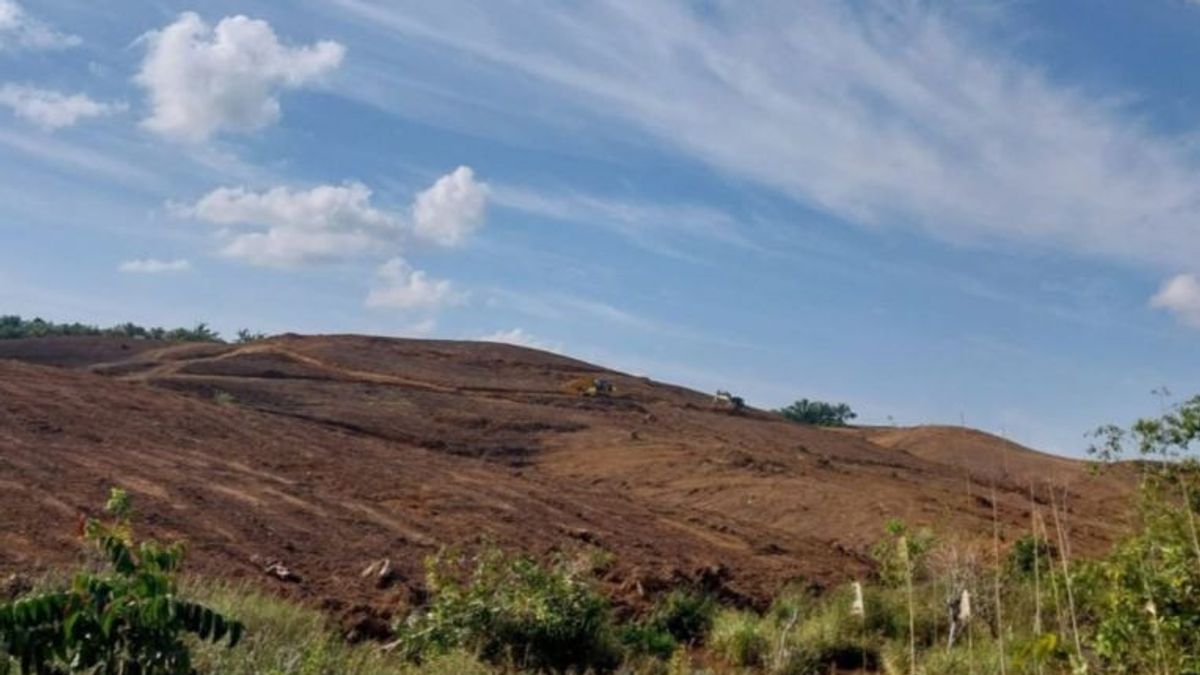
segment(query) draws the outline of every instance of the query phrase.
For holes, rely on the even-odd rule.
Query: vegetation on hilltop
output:
[[[795,422],[820,426],[831,426],[838,427],[845,426],[858,415],[845,403],[832,403],[804,398],[776,411],[786,418]]]
[[[134,339],[147,339],[178,342],[223,342],[221,335],[202,321],[191,328],[146,327],[129,322],[106,327],[76,322],[70,323],[58,323],[37,318],[27,320],[18,315],[0,315],[0,339],[40,338],[45,337],[112,337]],[[265,339],[266,335],[243,328],[238,331],[234,342],[240,344]]]

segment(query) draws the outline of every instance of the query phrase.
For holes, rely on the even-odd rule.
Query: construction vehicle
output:
[[[725,390],[718,390],[712,400],[712,406],[717,409],[725,410],[732,413],[738,413],[745,409],[745,403],[742,397],[736,396]]]
[[[611,381],[603,378],[593,378],[581,377],[572,380],[565,385],[564,390],[570,393],[587,397],[605,397],[610,396],[615,393],[615,387]]]

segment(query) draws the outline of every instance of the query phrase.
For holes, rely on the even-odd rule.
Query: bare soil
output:
[[[205,575],[250,579],[340,614],[399,612],[422,598],[422,559],[444,547],[490,543],[543,556],[603,549],[616,559],[603,580],[622,606],[634,607],[675,582],[701,583],[732,601],[760,606],[790,581],[829,585],[869,573],[868,548],[893,516],[970,539],[991,537],[993,489],[1004,538],[1009,542],[1029,531],[1031,486],[1043,504],[1053,486],[1065,496],[1074,554],[1100,553],[1128,527],[1132,480],[1125,470],[1093,477],[1082,462],[1042,454],[981,432],[953,427],[824,429],[799,425],[757,409],[735,414],[712,405],[711,396],[538,351],[499,344],[362,337],[288,335],[246,345],[173,345],[135,340],[84,338],[0,341],[0,573],[33,574],[80,561],[77,521],[102,505],[109,486],[123,486],[134,496],[142,534],[188,540],[191,568]],[[613,396],[591,398],[565,392],[564,384],[578,377],[604,377],[616,385]],[[397,571],[388,581],[360,575],[369,564],[387,558]],[[263,573],[277,560],[299,578],[288,582]]]

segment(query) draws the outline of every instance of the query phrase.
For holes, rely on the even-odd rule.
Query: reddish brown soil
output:
[[[994,484],[1003,534],[1009,541],[1028,530],[1031,480],[1043,501],[1051,484],[1066,490],[1073,549],[1082,554],[1103,550],[1125,527],[1131,483],[1121,476],[1091,477],[1082,463],[1044,455],[979,432],[950,428],[828,430],[798,425],[758,410],[736,415],[714,408],[708,395],[614,372],[556,355],[498,344],[340,336],[284,336],[248,345],[182,345],[86,338],[0,342],[0,573],[38,570],[79,560],[76,520],[102,503],[109,486],[121,485],[133,493],[144,533],[189,541],[192,568],[206,574],[252,578],[338,611],[361,605],[393,611],[412,601],[420,587],[422,559],[445,545],[473,545],[485,540],[538,555],[600,547],[616,556],[605,583],[629,602],[682,579],[706,583],[747,602],[763,602],[789,580],[834,583],[867,572],[867,548],[892,516],[970,537],[990,537]],[[617,388],[609,399],[564,394],[563,384],[579,376],[609,378]],[[387,589],[359,575],[368,564],[385,557],[396,563],[401,576]],[[291,584],[266,578],[261,568],[279,559],[302,579]]]

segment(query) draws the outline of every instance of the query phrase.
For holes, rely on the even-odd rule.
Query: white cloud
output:
[[[14,0],[0,0],[0,49],[22,49],[39,50],[62,49],[76,46],[82,43],[79,37],[58,32],[38,19],[30,15]]]
[[[228,232],[230,239],[223,251],[224,255],[255,265],[273,267],[293,267],[309,263],[343,260],[373,252],[376,248],[396,241],[401,234],[402,222],[400,216],[371,206],[371,190],[358,182],[339,186],[321,185],[306,191],[295,191],[285,187],[277,187],[264,192],[251,192],[242,187],[217,189],[202,198],[193,206],[176,209],[181,213],[213,224],[257,228],[251,232]]]
[[[419,193],[412,208],[414,232],[418,238],[445,246],[456,246],[461,244],[483,224],[487,197],[487,186],[475,180],[472,169],[461,165],[452,172],[438,179],[431,187]]]
[[[1164,282],[1156,294],[1150,299],[1150,306],[1167,311],[1175,316],[1178,321],[1191,327],[1200,328],[1200,283],[1194,275],[1188,274],[1181,274],[1171,278]]]
[[[165,136],[196,142],[203,141],[220,131],[254,131],[276,122],[280,116],[279,93],[285,89],[294,89],[310,84],[337,68],[344,58],[345,48],[336,42],[322,41],[310,46],[292,47],[281,44],[269,23],[241,16],[225,17],[213,29],[195,13],[187,12],[165,28],[147,33],[143,38],[149,48],[135,81],[147,89],[152,113],[142,122],[146,128]]]
[[[626,1],[525,5],[503,0],[479,5],[456,0],[400,7],[380,0],[335,0],[339,6],[362,21],[391,30],[390,48],[443,46],[449,54],[431,84],[460,91],[508,91],[487,101],[513,114],[536,110],[539,131],[553,115],[559,129],[640,142],[648,138],[737,178],[768,186],[808,206],[865,227],[905,227],[956,243],[1014,242],[1161,268],[1182,268],[1200,256],[1200,173],[1187,140],[1160,133],[1124,104],[1124,92],[1091,92],[1062,84],[996,41],[982,17],[930,2],[765,2],[746,12],[740,3],[687,4]],[[470,8],[471,21],[455,20]]]
[[[460,303],[464,296],[456,291],[450,281],[432,279],[423,271],[413,269],[404,259],[396,257],[387,261],[377,271],[377,275],[384,284],[371,290],[366,298],[366,306],[373,308],[386,308],[404,310],[425,309],[429,310]]]
[[[0,105],[9,107],[16,116],[31,122],[44,129],[52,130],[75,125],[79,120],[113,114],[125,109],[125,105],[98,102],[83,94],[69,94],[30,86],[7,83],[0,87]]]
[[[556,353],[563,353],[562,345],[542,340],[519,327],[509,330],[503,330],[479,337],[479,341],[503,343]]]
[[[227,240],[222,254],[254,265],[287,268],[313,263],[340,261],[361,257],[381,257],[397,252],[406,239],[433,240],[445,245],[459,245],[481,225],[486,197],[486,187],[475,181],[470,168],[460,167],[418,195],[413,209],[425,222],[424,230],[417,222],[410,222],[401,214],[372,206],[372,190],[360,183],[352,182],[341,185],[321,185],[308,190],[295,190],[280,186],[261,192],[250,191],[243,187],[223,187],[210,192],[193,205],[172,207],[176,213],[226,227],[222,234]]]
[[[149,259],[136,259],[123,262],[118,267],[119,271],[127,273],[150,274],[181,272],[191,270],[191,265],[187,259],[178,259],[167,261],[151,258]]]

